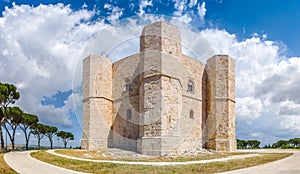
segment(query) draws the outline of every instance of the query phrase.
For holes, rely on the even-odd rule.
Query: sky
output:
[[[300,96],[298,84],[300,84],[300,35],[296,33],[300,30],[300,1],[292,0],[285,2],[278,0],[252,1],[228,0],[167,0],[141,0],[137,1],[111,0],[78,1],[64,0],[57,1],[53,0],[21,0],[17,1],[5,0],[0,0],[0,81],[15,84],[21,93],[21,99],[15,104],[21,107],[24,111],[38,115],[41,123],[57,126],[60,130],[69,131],[75,133],[75,140],[69,145],[79,146],[82,133],[81,126],[81,60],[89,54],[105,54],[114,61],[138,51],[138,37],[142,29],[143,25],[160,20],[166,20],[180,27],[185,53],[192,54],[203,63],[214,54],[228,54],[235,59],[236,67],[236,123],[237,139],[258,139],[262,145],[271,144],[281,139],[289,139],[295,137],[300,137]],[[23,143],[23,134],[18,129],[17,138],[17,143]],[[54,145],[63,145],[55,139]],[[32,139],[30,144],[35,144],[36,140]],[[47,145],[46,139],[41,143]],[[125,21],[126,25],[121,24]]]

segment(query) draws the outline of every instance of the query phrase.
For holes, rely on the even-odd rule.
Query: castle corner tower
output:
[[[83,128],[83,136],[81,141],[81,145],[82,149],[87,149],[91,150],[98,149],[103,149],[108,148],[109,134],[110,129],[112,122],[112,63],[110,59],[101,56],[95,55],[91,55],[84,59],[83,64],[83,120],[82,124]]]
[[[206,109],[207,115],[205,126],[206,128],[206,133],[205,148],[212,149],[218,151],[235,151],[237,147],[236,148],[235,127],[235,69],[234,60],[227,55],[216,55],[209,59],[208,59],[206,67],[207,79],[206,78],[207,100],[207,111]]]

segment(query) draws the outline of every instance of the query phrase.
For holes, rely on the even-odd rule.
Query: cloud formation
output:
[[[206,3],[204,2],[201,4],[199,3],[197,8],[198,12],[198,14],[201,20],[204,20],[204,18],[206,14],[206,8],[205,7]]]
[[[85,10],[73,11],[69,7],[62,4],[52,5],[40,5],[36,7],[32,7],[27,5],[14,5],[11,9],[6,8],[0,20],[0,52],[1,56],[0,63],[0,67],[1,81],[13,83],[17,85],[18,89],[21,93],[21,97],[17,104],[21,106],[27,112],[38,114],[41,120],[50,124],[65,126],[71,126],[72,124],[69,114],[70,105],[63,108],[56,108],[50,105],[42,105],[41,102],[44,96],[50,96],[55,95],[57,91],[69,91],[72,87],[72,79],[73,69],[85,45],[99,29],[102,23],[98,22],[92,25],[88,22],[94,12]]]
[[[149,6],[153,6],[152,0],[141,0],[139,4],[139,10],[138,15],[141,16],[145,14],[145,12],[144,8],[148,7]]]

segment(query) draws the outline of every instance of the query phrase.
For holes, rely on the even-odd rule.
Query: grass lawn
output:
[[[3,174],[1,173],[6,174],[16,174],[16,172],[9,167],[4,160],[4,154],[6,153],[0,153],[0,173]]]
[[[108,163],[100,163],[81,161],[68,159],[56,156],[48,153],[44,151],[37,152],[31,153],[32,156],[42,161],[73,170],[90,173],[137,173],[150,173],[154,174],[163,173],[202,173],[206,174],[211,173],[220,172],[253,166],[281,159],[292,155],[287,153],[269,154],[262,154],[261,156],[244,159],[232,160],[225,162],[216,162],[204,164],[187,165],[165,166],[155,166],[133,165],[116,164]]]

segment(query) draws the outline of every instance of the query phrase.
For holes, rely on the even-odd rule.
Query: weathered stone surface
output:
[[[106,58],[98,56],[90,56],[84,60],[83,67],[83,129],[82,148],[86,149],[109,148],[118,148],[133,151],[152,156],[178,155],[193,151],[200,151],[204,147],[219,151],[234,151],[236,146],[235,135],[235,97],[234,64],[233,59],[227,56],[216,56],[208,60],[207,66],[196,60],[181,53],[181,42],[179,30],[174,26],[161,21],[147,26],[142,30],[140,48],[141,52],[112,63]]]
[[[236,151],[235,126],[235,87],[234,64],[233,59],[226,55],[218,55],[211,58],[207,61],[206,71],[207,75],[207,79],[206,83],[210,85],[207,89],[208,95],[209,97],[207,102],[208,108],[206,124],[207,128],[206,147],[212,149],[219,151]]]
[[[141,52],[149,50],[154,50],[163,51],[170,54],[181,57],[181,36],[179,31],[177,27],[166,23],[161,21],[162,22],[158,22],[145,26],[142,32],[140,39],[140,50]]]
[[[108,140],[110,129],[112,122],[112,63],[110,59],[95,55],[91,55],[86,58],[83,63],[83,125],[83,137],[81,143],[82,149],[90,149],[107,148]]]

